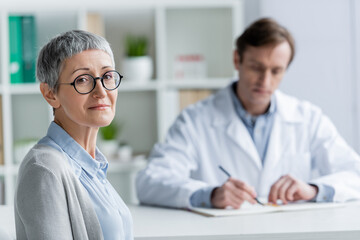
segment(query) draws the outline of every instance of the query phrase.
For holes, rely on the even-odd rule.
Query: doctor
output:
[[[147,168],[138,174],[136,183],[138,198],[142,203],[176,207],[209,207],[224,208],[228,206],[239,209],[245,200],[255,205],[254,197],[266,197],[271,203],[281,199],[285,203],[298,200],[325,201],[344,201],[360,197],[360,158],[346,143],[330,120],[323,114],[319,108],[306,101],[301,101],[276,90],[294,56],[294,40],[289,32],[272,19],[264,18],[255,22],[237,39],[233,59],[235,68],[239,71],[239,79],[210,97],[189,107],[182,112],[170,129],[165,141],[154,146]],[[230,179],[219,168],[219,164],[231,174]]]

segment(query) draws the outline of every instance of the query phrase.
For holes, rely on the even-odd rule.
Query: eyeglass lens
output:
[[[75,80],[74,83],[76,90],[80,93],[87,93],[91,92],[94,88],[96,83],[96,79],[90,75],[86,74],[78,76]],[[102,76],[101,81],[104,87],[108,90],[113,90],[117,88],[120,82],[120,76],[117,72],[113,71],[109,71],[111,72],[107,72]]]

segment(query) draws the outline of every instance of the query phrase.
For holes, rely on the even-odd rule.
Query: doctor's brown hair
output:
[[[274,20],[270,18],[261,18],[250,25],[236,41],[236,45],[239,58],[241,63],[243,59],[243,55],[246,50],[246,47],[249,46],[258,47],[266,45],[273,45],[275,46],[285,41],[289,43],[291,50],[291,54],[290,59],[288,65],[292,62],[295,54],[295,42],[293,37],[287,29],[280,25]]]

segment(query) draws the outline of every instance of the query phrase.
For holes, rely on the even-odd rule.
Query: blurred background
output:
[[[156,142],[163,140],[168,128],[181,110],[189,104],[197,101],[224,87],[237,76],[231,63],[235,40],[247,25],[260,17],[272,17],[291,31],[296,41],[296,55],[280,87],[285,92],[320,106],[335,124],[342,136],[356,151],[360,153],[360,78],[360,0],[171,0],[157,1],[135,0],[72,1],[66,0],[55,2],[40,0],[14,0],[0,3],[0,152],[0,204],[12,204],[18,166],[28,150],[45,134],[52,117],[52,111],[40,94],[39,85],[34,76],[36,56],[40,48],[55,35],[71,29],[83,29],[102,35],[110,42],[115,56],[116,68],[124,77],[119,89],[116,117],[109,128],[101,129],[99,136],[99,148],[108,156],[109,164],[108,177],[125,201],[129,203],[136,202],[133,182],[136,172],[145,166],[148,153]]]

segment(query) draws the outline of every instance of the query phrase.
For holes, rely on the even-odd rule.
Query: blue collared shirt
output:
[[[92,202],[101,227],[105,240],[121,239],[132,240],[133,236],[132,218],[129,210],[121,198],[106,178],[106,174],[108,166],[108,162],[102,153],[97,148],[95,154],[95,159],[91,157],[89,153],[79,144],[62,128],[53,121],[50,125],[46,136],[39,141],[40,144],[44,144],[53,147],[63,153],[66,157],[75,174],[79,179],[82,184],[87,191]]]
[[[232,86],[231,96],[236,112],[238,116],[243,122],[247,129],[255,145],[261,160],[263,164],[265,159],[267,149],[274,120],[274,114],[276,110],[276,101],[274,100],[274,96],[272,96],[270,105],[268,109],[264,114],[257,116],[253,116],[248,113],[244,108],[241,102],[238,98],[236,94],[236,82],[234,82]]]
[[[238,116],[243,122],[247,129],[256,147],[258,153],[264,165],[267,149],[274,121],[275,114],[276,110],[276,102],[273,95],[271,99],[270,105],[268,109],[264,114],[257,116],[251,116],[244,108],[241,102],[238,98],[236,92],[236,87],[237,81],[232,84],[231,98],[236,112]],[[191,205],[195,207],[212,207],[211,200],[211,194],[214,188],[212,187],[208,187],[206,188],[200,189],[192,194],[190,200]],[[314,201],[321,202],[325,201],[327,202],[332,201],[334,194],[334,190],[332,187],[325,185],[316,185],[318,188],[318,193]]]

